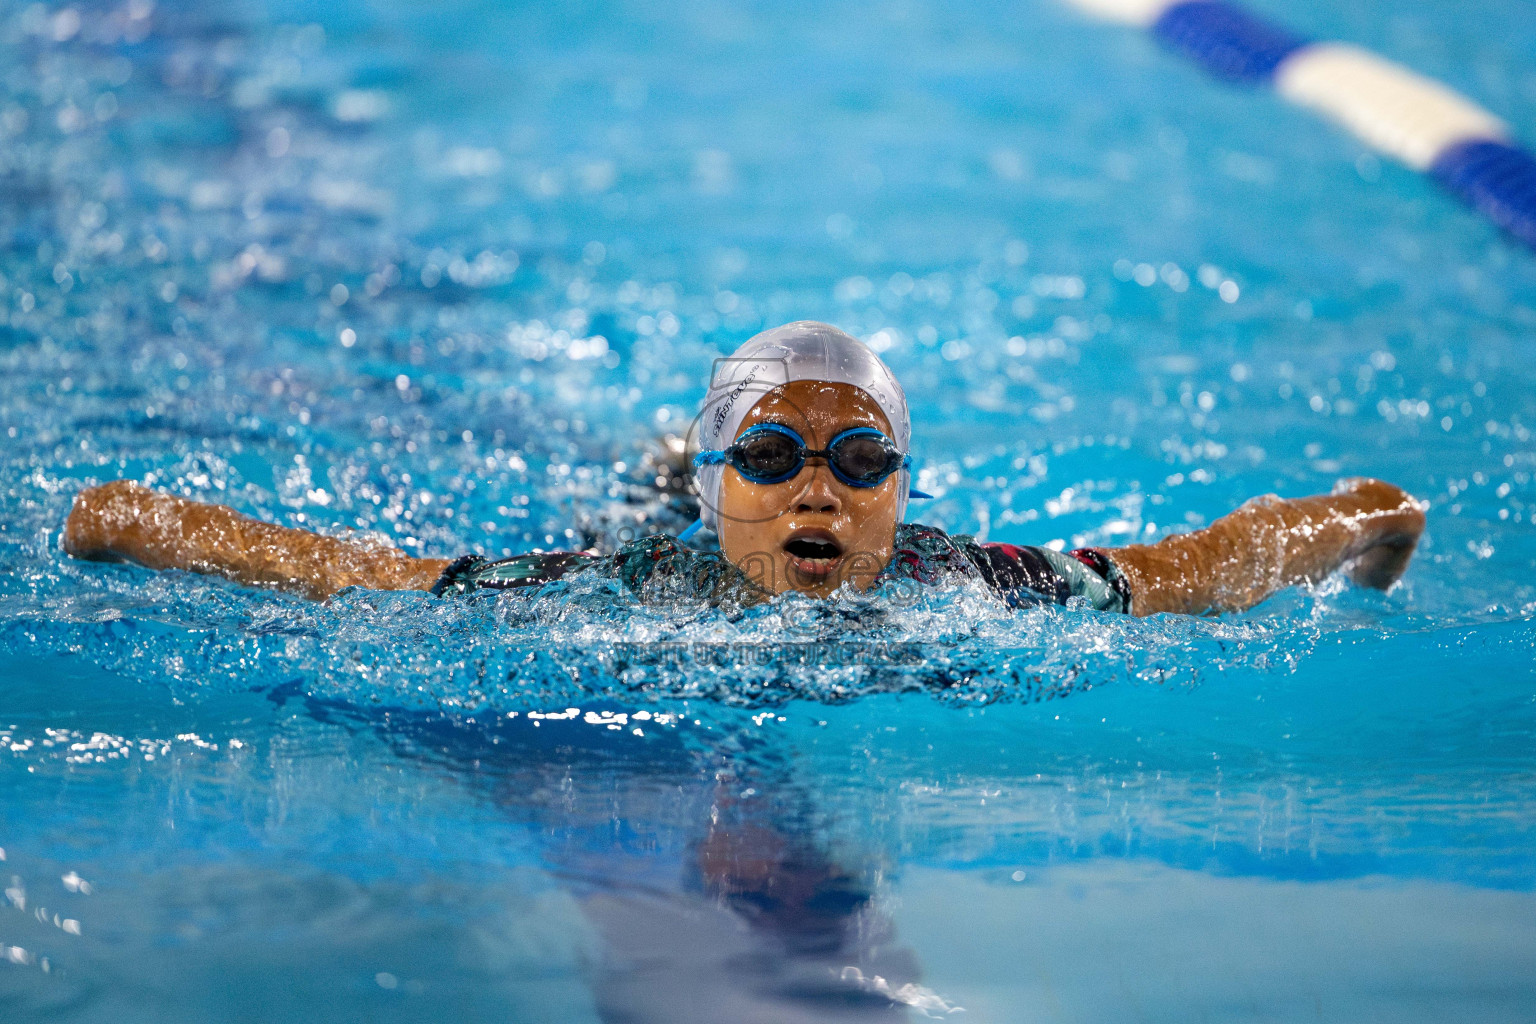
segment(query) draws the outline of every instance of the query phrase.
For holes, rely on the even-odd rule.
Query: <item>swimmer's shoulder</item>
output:
[[[465,555],[448,565],[430,592],[440,596],[487,590],[506,590],[545,585],[577,573],[591,573],[617,580],[636,595],[644,595],[651,584],[669,581],[682,581],[705,595],[725,590],[743,574],[717,552],[703,551],[684,545],[675,536],[655,534],[630,540],[610,555],[593,552],[539,552],[494,559],[478,555]]]
[[[716,541],[695,536],[691,544],[668,534],[657,534],[630,541],[614,556],[614,573],[634,594],[644,600],[701,600],[714,603],[731,602],[749,606],[772,596],[753,582],[742,569],[723,555]]]
[[[946,578],[974,578],[979,574],[987,579],[977,543],[969,535],[952,535],[941,528],[919,523],[899,523],[896,528],[891,559],[880,575],[885,578],[910,579],[927,584],[935,584]]]
[[[1014,607],[1044,603],[1064,605],[1073,598],[1080,598],[1097,611],[1129,612],[1132,603],[1127,580],[1104,551],[1089,548],[1064,553],[1049,547],[978,541],[969,534],[950,534],[940,528],[917,524],[900,524],[896,540],[897,558],[905,551],[949,564],[957,556],[969,563],[993,591]]]
[[[540,586],[585,569],[600,567],[606,558],[593,553],[560,551],[530,553],[497,559],[475,554],[464,555],[449,564],[430,591],[435,596],[455,595],[481,590],[501,590]]]

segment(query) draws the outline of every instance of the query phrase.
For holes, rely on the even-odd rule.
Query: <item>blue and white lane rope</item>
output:
[[[1536,250],[1536,156],[1512,140],[1506,123],[1448,87],[1351,44],[1310,41],[1225,0],[1070,0],[1074,5],[1100,17],[1149,29],[1160,41],[1223,80],[1271,85],[1285,98],[1318,111],[1347,128],[1369,146],[1431,176],[1518,239]]]

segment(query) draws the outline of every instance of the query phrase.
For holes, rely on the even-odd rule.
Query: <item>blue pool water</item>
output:
[[[1536,446],[1536,259],[1422,180],[1270,95],[1210,83],[1144,38],[1049,3],[306,4],[128,2],[0,7],[0,1020],[11,1021],[1128,1021],[1523,1021],[1536,1016]],[[699,608],[638,608],[582,583],[545,597],[438,602],[418,594],[345,594],[322,606],[195,576],[74,562],[59,553],[59,527],[81,485],[126,476],[291,525],[372,535],[427,555],[613,545],[628,531],[686,525],[643,481],[646,445],[687,425],[712,360],[763,327],[801,317],[829,320],[880,346],[912,398],[922,521],[1007,542],[1116,545],[1201,525],[1256,494],[1323,492],[1341,475],[1380,475],[1430,502],[1426,540],[1401,586],[1385,596],[1330,582],[1221,619],[1124,619],[1071,609],[1009,612],[966,590],[817,604],[792,597],[738,617]],[[1536,20],[1528,4],[1267,2],[1258,7],[1311,35],[1354,40],[1459,87],[1536,139]]]

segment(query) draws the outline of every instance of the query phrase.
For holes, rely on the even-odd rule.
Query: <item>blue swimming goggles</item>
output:
[[[869,427],[855,427],[838,433],[823,450],[811,450],[800,435],[789,427],[774,422],[752,426],[723,451],[700,451],[693,461],[696,467],[717,464],[731,465],[746,480],[765,485],[784,482],[798,475],[809,458],[824,458],[836,478],[849,486],[864,488],[877,487],[892,474],[911,467],[911,457],[899,451],[893,441],[879,430]],[[913,489],[910,496],[927,498],[931,496]]]

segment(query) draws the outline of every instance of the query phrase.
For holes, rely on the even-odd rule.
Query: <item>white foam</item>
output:
[[[1508,127],[1493,115],[1450,88],[1360,48],[1344,44],[1325,43],[1301,49],[1281,64],[1276,75],[1276,88],[1286,99],[1313,108],[1341,124],[1367,143],[1418,170],[1426,170],[1450,145],[1472,138],[1504,138]]]

